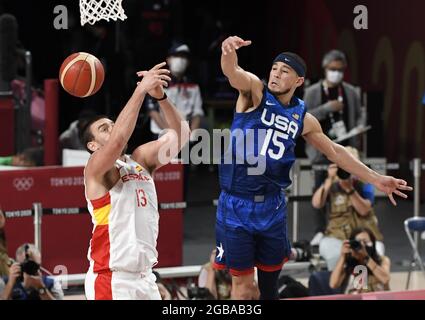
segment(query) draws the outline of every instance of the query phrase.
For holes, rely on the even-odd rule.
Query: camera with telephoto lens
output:
[[[350,179],[351,175],[350,173],[346,171],[341,168],[338,167],[337,174],[338,177],[342,180],[346,180]]]
[[[350,248],[354,250],[355,251],[360,251],[362,249],[362,245],[360,241],[354,239],[349,241]]]
[[[19,278],[18,279],[19,281],[23,281],[23,274],[25,273],[29,275],[37,275],[39,270],[40,270],[40,265],[34,261],[30,259],[28,251],[29,250],[29,246],[27,243],[24,248],[25,252],[25,260],[20,264],[21,270],[21,274]]]
[[[301,241],[294,242],[292,245],[292,249],[296,252],[295,261],[298,262],[309,262],[312,257],[312,249],[310,245],[310,242],[305,240],[301,240]]]
[[[214,299],[208,288],[203,287],[199,287],[192,283],[192,284],[187,287],[187,291],[188,297],[190,300],[210,300]]]

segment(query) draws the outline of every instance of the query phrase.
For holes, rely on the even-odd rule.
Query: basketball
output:
[[[62,64],[60,69],[59,76],[60,82],[65,91],[74,96],[83,98],[95,94],[102,86],[104,79],[104,70],[103,66],[98,58],[91,54],[83,52],[78,52],[67,57]]]

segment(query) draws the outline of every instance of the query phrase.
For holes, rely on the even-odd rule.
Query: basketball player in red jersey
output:
[[[190,131],[188,124],[181,117],[176,109],[168,100],[163,90],[170,78],[164,62],[155,66],[150,70],[137,73],[142,78],[130,99],[119,115],[115,123],[106,117],[100,116],[91,120],[82,131],[82,141],[91,155],[84,171],[85,194],[94,227],[88,255],[90,264],[85,283],[85,291],[87,299],[161,299],[151,268],[157,263],[158,254],[156,248],[159,218],[156,192],[152,176],[152,172],[175,157],[189,139]],[[140,146],[129,156],[124,154],[129,139],[134,129],[142,103],[147,93],[158,101],[170,130],[158,139]]]

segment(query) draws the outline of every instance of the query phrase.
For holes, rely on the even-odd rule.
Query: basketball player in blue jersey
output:
[[[238,64],[236,50],[252,43],[235,36],[226,39],[222,44],[221,66],[232,87],[239,91],[234,118],[231,128],[233,141],[225,154],[231,155],[232,163],[222,161],[219,167],[221,192],[218,204],[216,226],[216,237],[217,253],[214,265],[216,269],[229,269],[232,276],[232,299],[255,299],[254,267],[257,267],[260,299],[278,299],[277,281],[283,265],[290,257],[291,249],[287,234],[286,205],[283,190],[291,184],[289,173],[295,158],[295,150],[296,139],[300,136],[322,153],[333,163],[387,194],[391,201],[395,205],[393,194],[406,198],[403,192],[412,190],[405,181],[389,176],[383,176],[370,169],[352,156],[345,148],[331,141],[323,132],[317,119],[306,111],[304,102],[294,96],[294,91],[303,84],[306,71],[305,61],[296,54],[287,52],[279,54],[274,60],[267,85],[263,83],[257,76],[242,69]],[[240,149],[240,144],[233,133],[241,130],[246,137],[249,130],[260,132],[254,145],[257,149],[258,161],[265,160],[265,168],[261,174],[252,174],[249,170],[252,166],[250,161],[235,161],[243,154],[249,153],[247,146],[245,151]]]

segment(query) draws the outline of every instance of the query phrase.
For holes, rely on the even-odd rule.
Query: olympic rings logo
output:
[[[27,191],[33,187],[34,181],[32,177],[24,177],[22,178],[15,178],[13,181],[13,185],[17,191]]]

